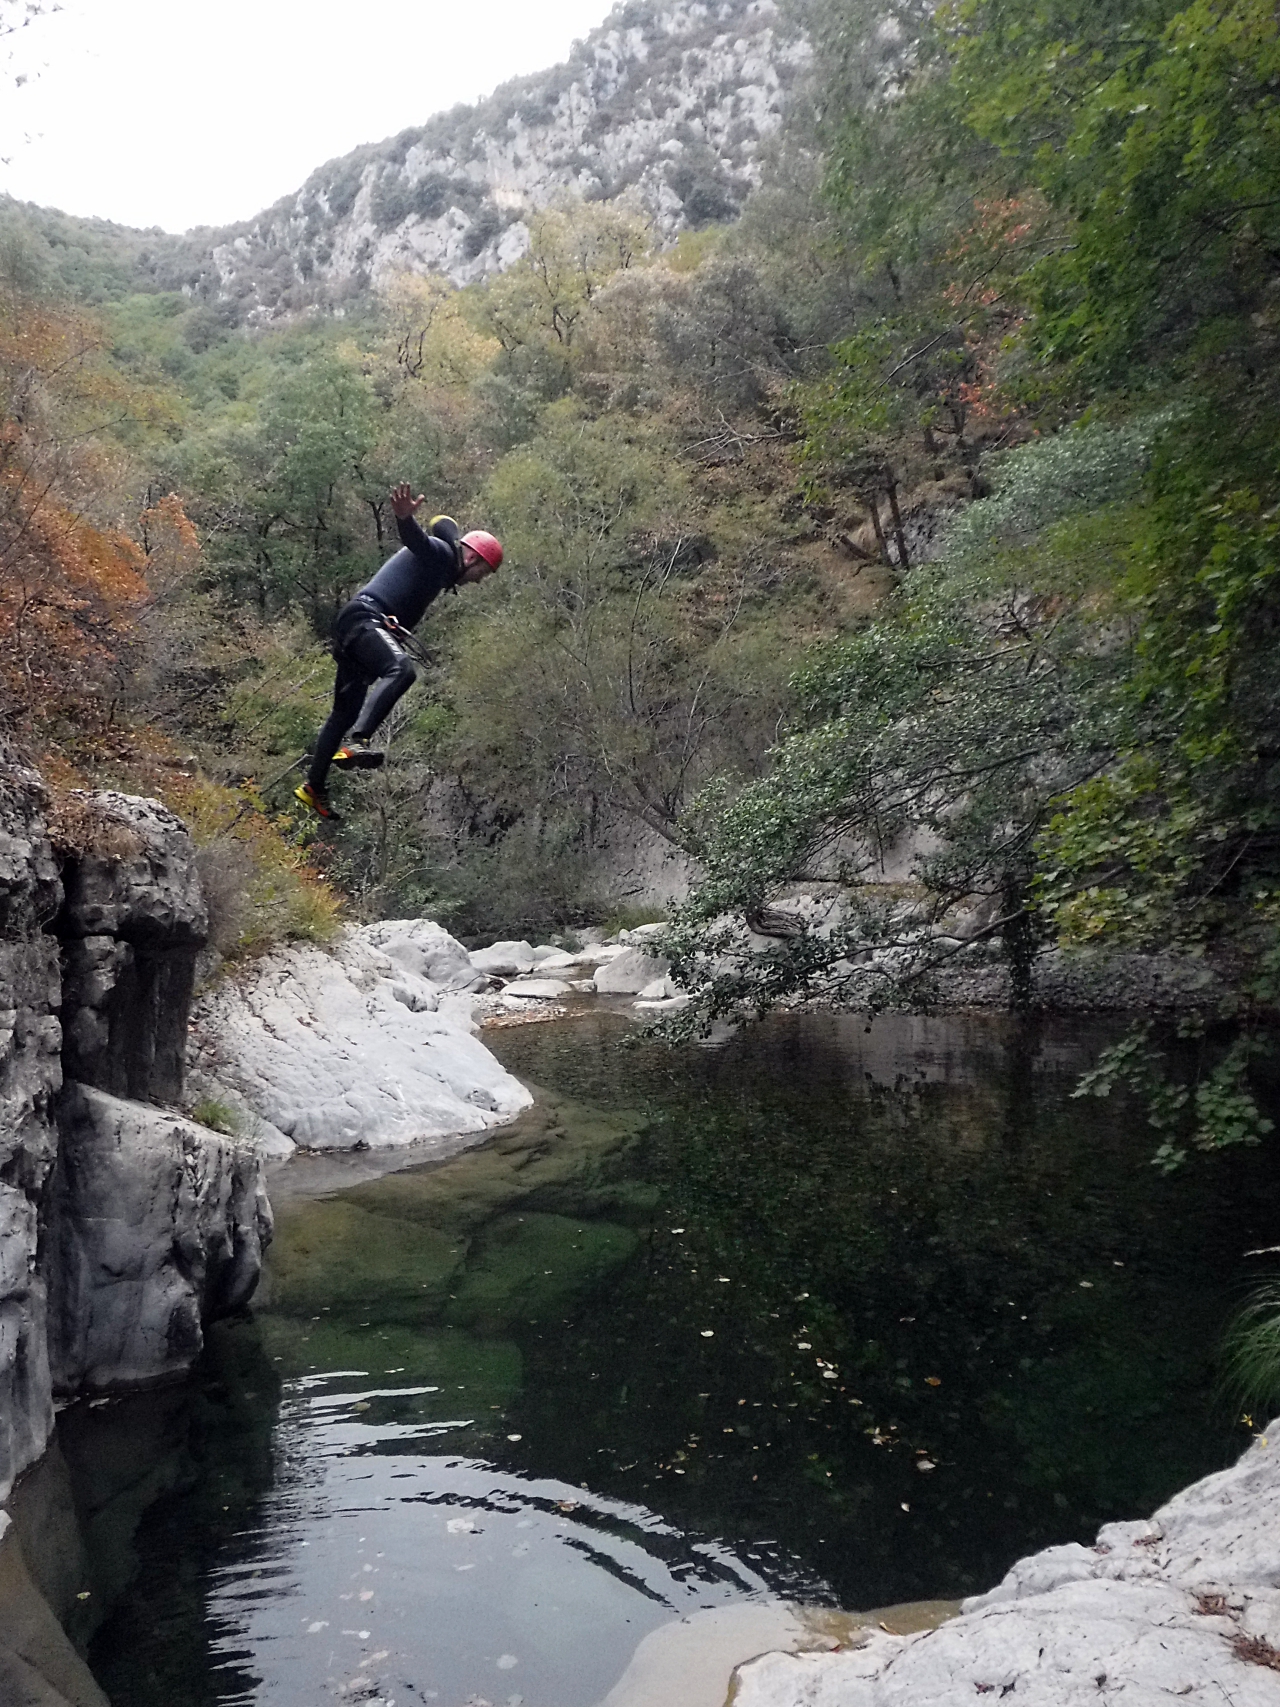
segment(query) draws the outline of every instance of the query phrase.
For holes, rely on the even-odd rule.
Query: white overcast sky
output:
[[[612,8],[608,0],[229,0],[62,0],[61,9],[6,40],[0,75],[0,190],[27,201],[136,226],[176,231],[248,218],[302,183],[322,162],[426,120],[431,114],[487,93],[507,78],[553,65]]]

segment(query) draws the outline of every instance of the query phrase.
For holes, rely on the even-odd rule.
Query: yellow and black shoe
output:
[[[332,807],[323,791],[315,789],[309,782],[305,782],[294,789],[295,797],[325,820],[334,823],[340,822],[340,816]]]
[[[336,766],[343,769],[371,769],[381,767],[385,761],[385,752],[372,750],[365,746],[357,745],[340,747],[330,761]]]

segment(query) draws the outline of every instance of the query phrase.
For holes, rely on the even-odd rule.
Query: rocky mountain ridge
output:
[[[263,319],[356,294],[396,269],[437,273],[460,285],[483,280],[513,263],[529,246],[528,215],[566,196],[598,200],[625,196],[650,216],[660,240],[672,240],[681,229],[734,218],[762,173],[762,147],[779,126],[788,94],[811,60],[809,44],[769,0],[624,0],[563,64],[507,83],[476,105],[456,107],[386,141],[362,147],[315,170],[298,192],[241,225],[161,242],[142,256],[162,287],[239,303],[244,318]]]

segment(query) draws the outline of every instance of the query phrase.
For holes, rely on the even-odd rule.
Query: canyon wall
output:
[[[0,1503],[45,1448],[53,1427],[54,1398],[148,1386],[186,1373],[202,1349],[204,1323],[245,1303],[255,1287],[272,1222],[253,1145],[206,1129],[176,1110],[182,1099],[187,1025],[197,957],[207,926],[191,842],[181,822],[156,803],[109,792],[61,799],[57,850],[50,832],[50,802],[38,776],[0,758]]]

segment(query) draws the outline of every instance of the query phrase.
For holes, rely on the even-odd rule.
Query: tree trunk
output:
[[[886,562],[890,561],[887,541],[883,530],[878,511],[878,505],[875,497],[871,496],[866,501],[875,534],[880,550],[881,557]]]

